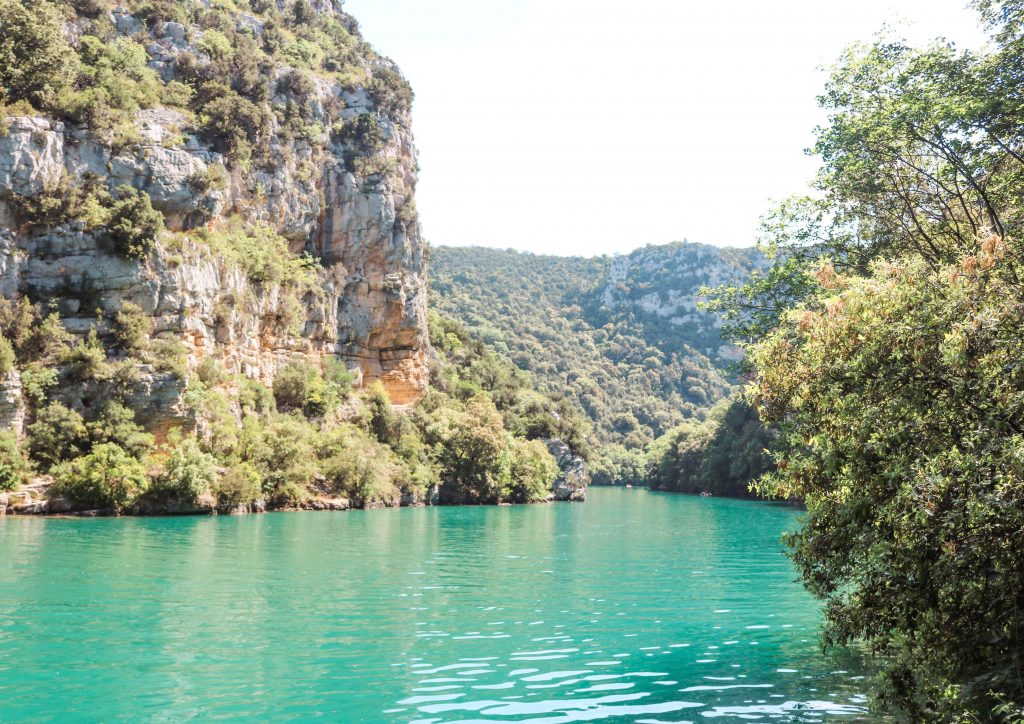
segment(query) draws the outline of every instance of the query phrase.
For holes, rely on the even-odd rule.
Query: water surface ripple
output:
[[[817,644],[818,607],[800,587],[779,542],[782,532],[796,525],[796,511],[758,503],[653,494],[642,490],[597,489],[587,504],[492,508],[443,508],[341,513],[304,513],[228,518],[77,520],[0,518],[0,721],[248,719],[407,722],[539,722],[856,721],[867,719],[863,663],[852,653],[822,654]]]

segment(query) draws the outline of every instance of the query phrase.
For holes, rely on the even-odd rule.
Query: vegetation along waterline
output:
[[[887,34],[848,49],[829,70],[811,154],[821,162],[808,194],[788,199],[765,217],[758,249],[679,243],[646,246],[621,256],[556,256],[425,244],[415,199],[420,165],[412,134],[413,91],[395,64],[372,48],[340,0],[0,0],[0,542],[0,635],[14,658],[0,657],[0,697],[24,718],[56,719],[34,688],[56,671],[80,694],[80,718],[299,717],[351,711],[364,721],[479,716],[502,721],[549,714],[558,721],[673,716],[981,722],[1024,722],[1024,97],[1024,0],[974,0],[988,41],[972,51],[941,40],[920,47]],[[200,667],[189,667],[195,621],[225,621],[241,607],[247,618]],[[148,684],[126,709],[115,703],[121,668],[92,693],[94,648],[106,664],[126,658]],[[590,483],[714,495],[711,501],[639,490],[598,490],[599,506],[505,506],[585,497]],[[408,510],[201,520],[162,515],[404,507]],[[304,689],[268,695],[298,647],[309,658]],[[289,626],[260,644],[252,632],[274,629],[280,610],[317,623],[297,646]],[[257,650],[267,675],[246,679],[235,656]],[[142,646],[123,622],[132,603],[146,622]],[[762,501],[718,500],[726,495],[803,502],[804,514]],[[779,536],[818,606],[792,583]],[[191,604],[175,600],[174,581],[188,580]],[[121,519],[22,519],[38,513]],[[824,655],[809,634],[821,618]],[[284,577],[296,584],[282,593],[266,582]],[[52,624],[71,612],[72,632]]]

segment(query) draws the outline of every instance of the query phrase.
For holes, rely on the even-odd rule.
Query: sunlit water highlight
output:
[[[506,508],[443,508],[341,513],[307,513],[225,518],[86,520],[0,519],[0,721],[248,719],[408,722],[535,722],[854,721],[867,719],[863,664],[851,653],[822,654],[817,643],[818,607],[799,586],[779,540],[799,515],[791,509],[758,503],[653,494],[640,490],[596,489],[588,503]]]

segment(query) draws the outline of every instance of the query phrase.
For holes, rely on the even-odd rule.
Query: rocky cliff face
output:
[[[606,316],[612,317],[619,314],[633,314],[656,323],[687,339],[695,349],[717,363],[726,363],[740,359],[743,353],[735,346],[723,343],[719,336],[722,320],[720,315],[701,310],[699,304],[706,299],[701,293],[702,289],[740,283],[748,279],[753,271],[766,268],[764,255],[755,249],[722,248],[684,242],[658,246],[649,246],[612,259],[606,279],[597,291],[597,296]]]
[[[380,99],[363,87],[310,72],[297,84],[294,69],[279,63],[267,70],[269,114],[261,160],[247,164],[231,163],[214,138],[199,132],[192,113],[162,106],[134,113],[135,142],[115,145],[88,128],[40,116],[16,115],[0,120],[0,293],[9,299],[22,296],[58,311],[67,329],[82,336],[96,323],[102,335],[110,320],[128,301],[139,306],[152,321],[154,335],[180,339],[192,369],[211,356],[229,370],[270,384],[280,366],[299,356],[315,361],[327,355],[339,355],[363,384],[380,380],[395,404],[417,401],[427,387],[427,335],[424,249],[413,201],[418,169],[407,108],[382,110]],[[102,233],[76,217],[55,223],[25,222],[19,211],[35,200],[60,198],[57,190],[87,179],[113,190],[127,185],[147,194],[167,225],[154,250],[140,261],[114,252]],[[317,261],[313,282],[296,295],[287,293],[280,282],[251,279],[238,264],[204,241],[202,234],[234,224],[265,227],[285,238],[293,255],[307,254]],[[110,22],[116,33],[143,42],[151,68],[166,82],[182,78],[184,58],[193,65],[211,62],[203,29],[168,21],[149,27],[122,7],[97,20],[68,23],[66,35],[73,44],[83,22]],[[184,381],[143,369],[143,381],[134,397],[139,417],[151,429],[171,424],[180,417]],[[368,86],[378,73],[398,75],[391,62],[372,56],[358,59]],[[344,129],[361,118],[372,124],[374,146],[368,152]],[[17,405],[5,400],[15,381],[6,380],[1,390],[0,417],[18,419]],[[245,13],[235,21],[258,41],[265,22]],[[293,107],[303,106],[305,129],[298,135],[284,127]],[[320,0],[309,5],[317,12],[343,16],[340,2]]]

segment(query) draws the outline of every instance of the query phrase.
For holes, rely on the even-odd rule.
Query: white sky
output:
[[[397,61],[415,89],[414,128],[422,167],[417,199],[426,237],[434,244],[509,247],[543,253],[588,255],[628,251],[646,244],[683,240],[734,246],[752,245],[759,218],[776,200],[805,189],[817,163],[803,154],[822,116],[815,102],[826,77],[818,67],[833,62],[848,43],[868,40],[887,23],[917,44],[942,35],[964,46],[977,46],[985,40],[964,0],[432,0],[347,0],[345,8],[360,21],[366,37],[379,51]]]

